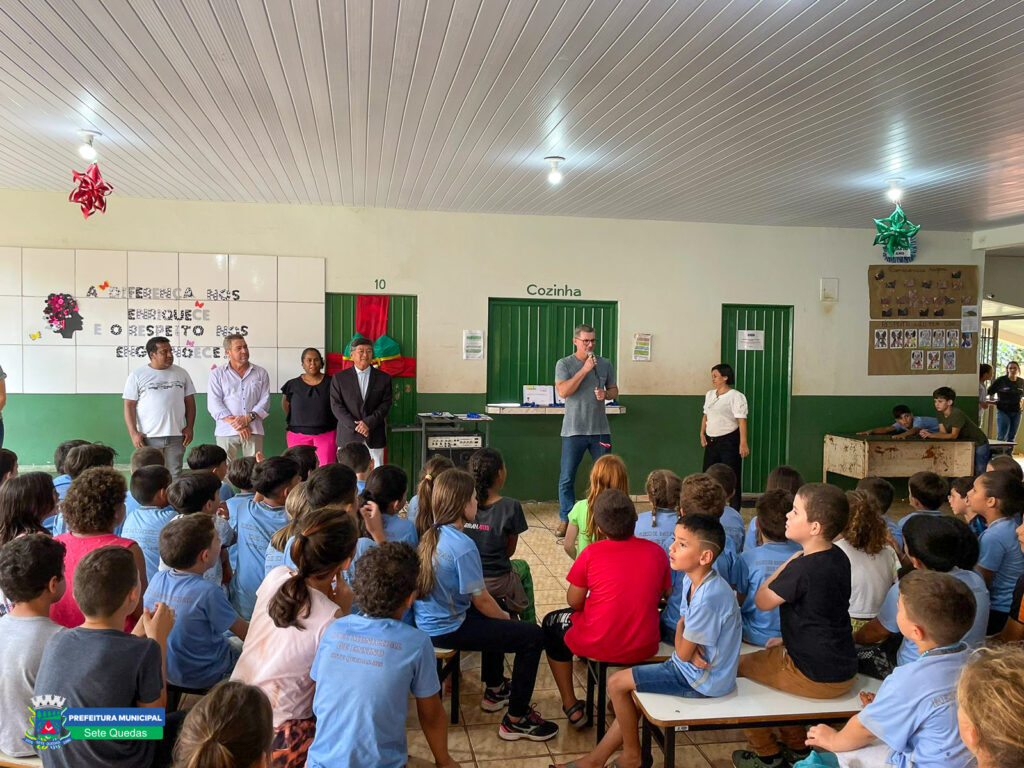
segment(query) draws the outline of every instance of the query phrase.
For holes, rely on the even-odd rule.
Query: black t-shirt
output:
[[[1021,411],[1021,399],[1024,395],[1024,377],[1018,377],[1016,381],[1012,381],[1006,376],[1002,376],[994,380],[988,391],[990,395],[997,395],[997,410],[1009,413],[1016,413]]]
[[[503,497],[491,506],[478,508],[475,522],[466,522],[462,531],[474,541],[480,553],[484,577],[500,576],[508,573],[511,569],[510,559],[507,554],[507,541],[510,536],[522,534],[528,527],[520,502],[514,499]]]
[[[289,431],[299,434],[315,435],[335,430],[337,423],[331,408],[330,395],[330,377],[325,376],[319,384],[312,386],[308,384],[300,377],[289,380],[282,387],[282,392],[291,405],[287,421]]]
[[[849,612],[851,589],[851,565],[845,553],[836,546],[827,550],[800,557],[790,562],[768,588],[786,601],[780,608],[781,631],[784,643],[797,669],[812,681],[825,683],[847,681],[857,674],[857,657],[853,641]]]

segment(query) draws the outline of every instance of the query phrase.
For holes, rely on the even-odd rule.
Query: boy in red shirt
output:
[[[585,724],[584,704],[577,699],[573,688],[572,662],[573,654],[590,659],[632,665],[656,654],[659,644],[659,605],[671,594],[671,573],[665,552],[658,544],[633,536],[637,516],[632,500],[622,491],[610,489],[600,493],[594,504],[594,517],[600,538],[583,550],[568,573],[567,609],[550,612],[543,620],[547,657],[562,700],[562,706],[571,726],[578,728]]]

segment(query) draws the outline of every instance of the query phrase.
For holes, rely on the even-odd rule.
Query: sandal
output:
[[[563,713],[567,716],[569,725],[576,729],[580,729],[586,726],[587,722],[586,709],[585,703],[577,700],[575,704],[568,709],[562,707]],[[578,714],[579,718],[573,719],[573,714]]]

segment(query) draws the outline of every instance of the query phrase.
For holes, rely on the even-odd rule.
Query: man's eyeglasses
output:
[[[578,337],[574,337],[582,343],[587,344],[594,344],[598,343],[596,338],[590,339],[582,339]]]

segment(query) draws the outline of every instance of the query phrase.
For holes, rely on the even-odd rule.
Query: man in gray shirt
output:
[[[573,340],[575,353],[559,360],[555,369],[555,385],[559,396],[565,400],[565,413],[561,432],[562,444],[560,477],[559,482],[560,522],[555,535],[565,536],[569,513],[575,502],[575,476],[584,453],[589,450],[593,461],[611,450],[610,429],[605,408],[606,401],[615,399],[618,394],[613,367],[607,359],[595,356],[593,352],[597,340],[594,328],[586,323],[575,327]]]

